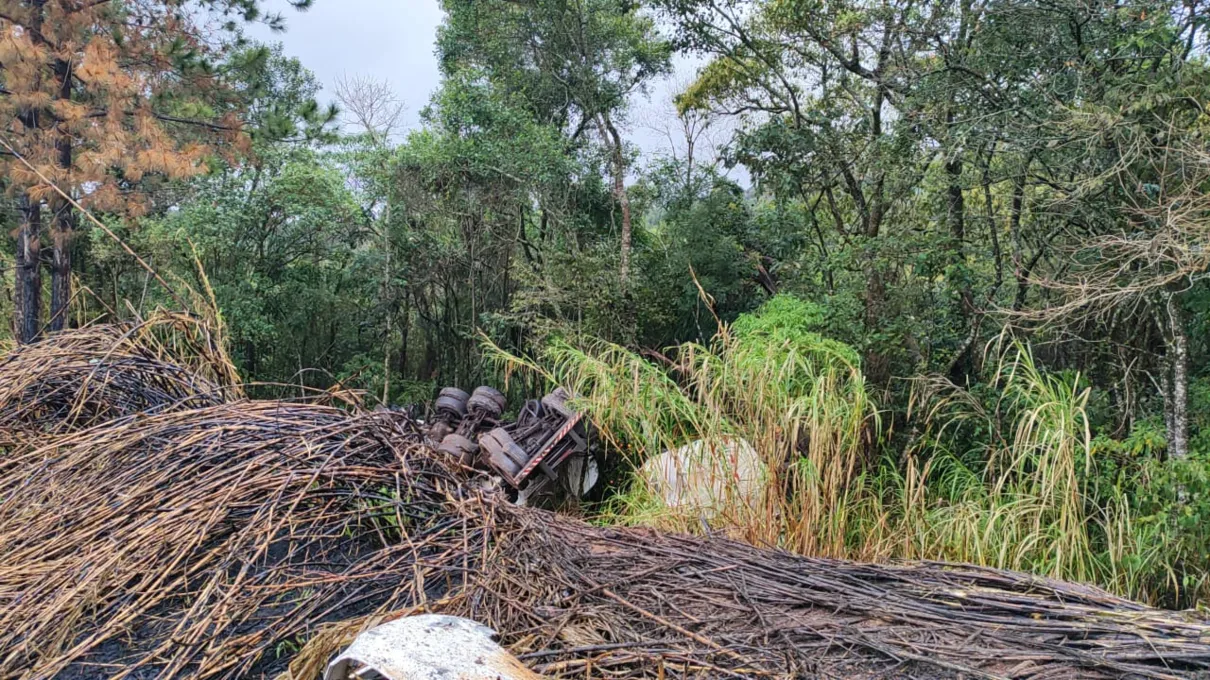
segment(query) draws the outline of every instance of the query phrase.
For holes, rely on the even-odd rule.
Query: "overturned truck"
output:
[[[511,499],[520,504],[557,507],[565,501],[582,499],[592,492],[600,480],[602,463],[600,451],[591,443],[588,420],[569,406],[570,394],[560,387],[542,397],[525,401],[514,420],[502,420],[508,403],[503,394],[494,388],[481,385],[470,394],[452,386],[442,389],[433,405],[434,419],[427,431],[429,441],[437,443],[436,450],[465,466],[492,472]]]

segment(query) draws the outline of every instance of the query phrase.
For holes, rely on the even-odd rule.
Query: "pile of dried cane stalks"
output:
[[[142,322],[118,325],[101,325],[54,335],[42,341],[10,351],[0,359],[0,436],[68,432],[132,414],[213,405],[238,394],[238,377],[205,324],[187,315],[159,313]]]
[[[553,677],[1186,678],[1210,674],[1210,622],[1196,614],[1151,609],[1090,588],[1005,572],[942,564],[873,565],[804,558],[727,541],[600,527],[541,511],[515,508],[478,487],[478,481],[425,448],[410,422],[396,413],[353,413],[316,405],[239,400],[125,416],[17,447],[0,465],[0,678],[280,677],[314,680],[328,659],[360,629],[389,617],[425,610],[467,616],[497,628],[507,646],[534,669]]]
[[[492,538],[481,568],[470,571],[468,585],[425,609],[470,617],[494,625],[512,651],[542,674],[571,677],[978,678],[1203,678],[1210,667],[1210,623],[1198,616],[1148,608],[1087,587],[990,569],[932,563],[888,566],[805,558],[724,540],[665,535],[653,531],[602,528],[537,512],[493,507]],[[324,629],[292,663],[293,678],[308,678],[361,627],[391,618],[368,617]]]

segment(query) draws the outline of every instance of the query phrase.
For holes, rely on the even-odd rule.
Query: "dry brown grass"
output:
[[[571,518],[489,504],[463,505],[476,518],[488,514],[493,538],[466,587],[416,609],[469,617],[496,627],[509,650],[549,677],[684,678],[1185,678],[1210,669],[1210,623],[1197,615],[1156,610],[1088,587],[994,569],[935,563],[877,565],[796,556],[723,539],[671,535],[648,529],[595,527]],[[322,628],[279,680],[310,680],[331,654],[363,628],[389,618],[378,615]]]
[[[52,335],[36,343],[14,348],[0,359],[0,438],[59,433],[83,429],[103,422],[140,413],[214,405],[241,395],[238,375],[206,325],[187,315],[158,313],[147,320],[115,325],[99,325]]]
[[[410,580],[424,547],[399,539],[401,525],[417,538],[458,521],[439,511],[444,490],[453,486],[447,471],[434,463],[405,423],[384,414],[354,416],[328,407],[268,402],[238,402],[122,420],[63,436],[8,458],[0,483],[0,677],[48,678],[79,662],[114,664],[93,674],[121,677],[152,666],[160,676],[238,677],[322,620],[409,603],[423,585]]]

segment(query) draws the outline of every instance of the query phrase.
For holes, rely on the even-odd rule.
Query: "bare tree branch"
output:
[[[367,76],[343,76],[336,81],[334,93],[343,106],[351,123],[359,127],[372,138],[375,144],[386,144],[398,130],[402,122],[402,115],[406,108],[404,101],[398,97],[388,82],[377,80]]]

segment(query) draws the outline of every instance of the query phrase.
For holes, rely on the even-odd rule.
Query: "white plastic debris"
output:
[[[738,438],[726,438],[714,441],[696,440],[677,449],[666,451],[646,461],[638,472],[652,494],[670,508],[693,513],[708,521],[732,503],[742,503],[760,507],[765,489],[766,468],[758,453],[748,441]]]
[[[330,664],[325,675],[325,680],[533,680],[540,678],[495,642],[495,633],[489,628],[471,620],[443,615],[422,615],[398,619],[373,628],[359,635],[351,645]]]

